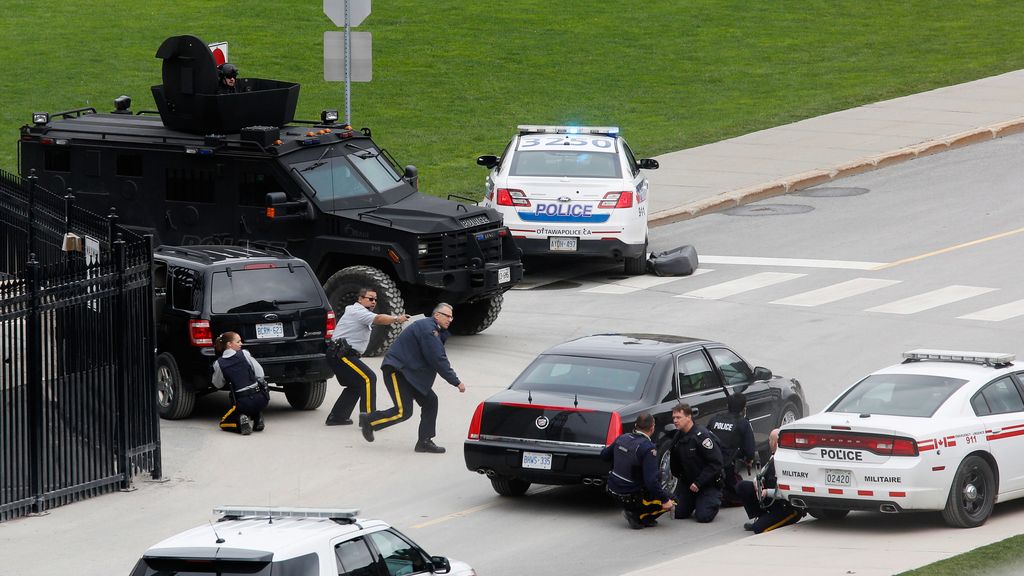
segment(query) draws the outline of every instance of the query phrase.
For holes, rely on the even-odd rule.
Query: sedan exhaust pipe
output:
[[[602,478],[594,477],[584,477],[582,480],[583,485],[601,486],[604,484],[604,480]]]
[[[492,469],[484,468],[479,468],[475,471],[481,475],[485,475],[492,478],[496,476],[496,472]]]
[[[882,504],[879,509],[883,513],[898,513],[897,507],[893,504]]]
[[[795,497],[790,498],[790,503],[794,508],[806,509],[807,505],[805,501],[801,498]]]

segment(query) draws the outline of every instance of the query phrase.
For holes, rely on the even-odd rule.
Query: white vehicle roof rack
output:
[[[356,519],[358,512],[357,508],[311,508],[277,507],[233,506],[219,506],[214,508],[214,513],[222,515],[224,520],[248,517],[259,518],[324,518],[334,520],[341,520],[352,521]]]
[[[902,353],[906,362],[914,361],[933,360],[982,364],[995,367],[1010,365],[1015,359],[1015,354],[1005,353],[979,352],[926,349],[916,349]]]
[[[536,125],[519,125],[517,128],[520,134],[534,134],[538,133],[547,134],[589,134],[598,135],[617,136],[619,132],[619,128],[610,126],[600,127],[574,126]]]

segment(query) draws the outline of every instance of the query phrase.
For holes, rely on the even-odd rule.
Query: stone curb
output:
[[[726,192],[678,207],[650,214],[649,226],[654,227],[676,222],[808,188],[849,176],[899,164],[917,158],[990,140],[1024,132],[1024,117],[924,142],[882,154],[863,158],[828,169],[810,171],[769,182]]]

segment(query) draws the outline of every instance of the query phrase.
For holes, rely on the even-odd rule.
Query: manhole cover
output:
[[[808,212],[813,210],[813,207],[805,205],[779,204],[755,204],[751,205],[746,205],[728,209],[722,213],[734,216],[763,216],[782,215],[799,214]]]
[[[861,195],[869,192],[869,189],[857,187],[819,187],[793,193],[790,195],[806,197],[844,197]]]

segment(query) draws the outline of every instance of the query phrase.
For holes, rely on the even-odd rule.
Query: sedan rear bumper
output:
[[[601,449],[590,446],[576,446],[561,444],[557,446],[537,445],[522,443],[467,440],[464,444],[465,463],[468,469],[489,475],[521,479],[532,483],[556,485],[591,483],[596,479],[602,482],[609,472],[610,464],[600,458]],[[523,451],[527,452],[551,454],[551,470],[523,468]]]

